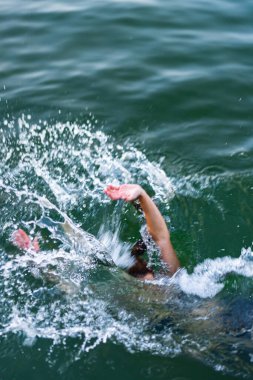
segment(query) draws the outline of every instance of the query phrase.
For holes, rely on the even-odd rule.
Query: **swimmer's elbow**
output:
[[[158,247],[160,248],[161,256],[162,261],[165,263],[168,268],[170,276],[171,275],[173,275],[180,267],[180,263],[178,259],[177,255],[171,242],[170,239],[166,238],[167,239],[160,239],[157,243]]]
[[[174,250],[169,237],[167,236],[160,238],[156,240],[156,243],[157,245],[160,249],[161,253],[166,252],[168,252]]]

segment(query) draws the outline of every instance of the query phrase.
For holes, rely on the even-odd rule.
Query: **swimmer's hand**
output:
[[[122,184],[124,185],[116,186],[112,185],[108,185],[104,192],[107,196],[113,200],[117,200],[121,199],[128,202],[131,202],[137,199],[142,195],[143,191],[142,187],[136,184]]]
[[[38,239],[36,236],[34,240],[31,240],[24,230],[20,229],[19,229],[12,234],[12,238],[13,244],[20,248],[21,249],[27,250],[31,249],[36,252],[38,252],[40,249]]]

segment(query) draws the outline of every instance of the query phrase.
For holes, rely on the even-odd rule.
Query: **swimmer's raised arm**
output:
[[[123,184],[125,185],[117,186],[110,185],[103,191],[113,200],[117,200],[121,199],[130,202],[134,202],[137,198],[144,213],[145,218],[147,223],[147,227],[150,234],[160,249],[161,253],[161,257],[164,262],[167,266],[169,270],[170,274],[174,274],[180,266],[180,264],[174,249],[170,240],[170,233],[166,225],[165,221],[160,212],[155,204],[149,196],[142,187],[136,184]]]

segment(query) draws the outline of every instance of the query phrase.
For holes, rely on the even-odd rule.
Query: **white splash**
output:
[[[112,137],[99,130],[93,130],[91,126],[93,120],[88,120],[85,124],[69,123],[56,123],[52,125],[40,123],[32,123],[31,119],[23,115],[16,121],[10,121],[4,130],[1,130],[3,139],[11,133],[11,138],[7,139],[7,144],[2,144],[0,156],[1,160],[0,167],[3,179],[6,176],[19,186],[25,181],[24,186],[30,187],[30,182],[36,183],[40,179],[44,180],[46,192],[51,191],[59,205],[67,210],[69,205],[79,204],[81,199],[85,203],[86,197],[91,198],[95,202],[105,203],[109,201],[102,192],[108,183],[138,183],[149,186],[154,191],[156,199],[166,202],[174,196],[174,188],[170,179],[158,163],[150,162],[146,155],[129,142],[124,146],[116,143]],[[9,161],[16,162],[16,167],[9,171]],[[16,148],[11,144],[11,140],[16,140],[18,146]],[[29,177],[25,174],[29,172]]]
[[[240,257],[234,258],[228,256],[214,259],[208,259],[196,266],[192,274],[188,274],[186,270],[182,269],[178,271],[171,281],[179,285],[184,292],[188,294],[196,295],[202,298],[212,298],[223,289],[224,285],[225,276],[230,273],[234,273],[246,277],[253,277],[253,253],[251,248],[243,248]]]
[[[100,229],[98,236],[99,236],[99,240],[106,249],[110,254],[115,265],[123,269],[127,269],[131,267],[135,262],[134,256],[131,256],[131,245],[126,243],[122,243],[119,238],[119,234],[120,230],[119,227],[113,234],[110,230],[105,230],[103,225]]]

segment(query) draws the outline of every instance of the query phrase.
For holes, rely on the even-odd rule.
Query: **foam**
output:
[[[45,182],[45,189],[50,190],[61,207],[67,209],[69,204],[77,204],[81,198],[90,197],[95,201],[103,202],[107,201],[102,191],[108,183],[136,183],[149,184],[158,198],[166,200],[174,195],[171,182],[159,165],[148,160],[144,153],[129,144],[124,148],[103,132],[98,130],[92,130],[90,121],[82,125],[75,123],[58,123],[51,125],[34,124],[24,115],[17,120],[18,130],[15,121],[8,122],[7,131],[11,131],[11,136],[3,147],[1,154],[2,164],[0,169],[13,181],[18,189],[25,178],[20,181],[20,176],[27,171],[35,172],[35,180],[37,183],[40,176]],[[12,174],[8,172],[9,161],[16,162],[16,166]],[[11,142],[16,140],[15,147]]]
[[[196,295],[202,298],[212,298],[224,288],[225,276],[230,273],[232,273],[246,277],[253,277],[253,253],[251,248],[243,248],[240,257],[234,258],[228,256],[214,259],[208,259],[195,267],[192,274],[188,274],[185,269],[180,269],[177,274],[173,278],[172,282],[176,283],[181,289],[181,290],[187,294]]]
[[[51,339],[48,361],[52,361],[56,344],[70,356],[70,362],[81,357],[84,352],[88,352],[109,341],[122,345],[131,352],[144,351],[161,356],[175,356],[182,352],[209,359],[216,368],[226,372],[228,368],[218,356],[207,355],[211,340],[218,345],[220,337],[206,330],[204,335],[195,334],[191,325],[194,320],[181,298],[189,296],[191,306],[195,302],[195,298],[213,300],[224,287],[227,273],[232,273],[249,278],[253,276],[253,255],[251,249],[243,249],[239,258],[227,256],[219,259],[209,259],[196,266],[191,274],[182,268],[171,279],[162,277],[151,283],[142,283],[122,273],[117,267],[127,268],[134,263],[130,253],[130,245],[120,241],[120,203],[111,203],[102,191],[108,183],[140,183],[149,188],[155,193],[155,198],[168,210],[170,201],[176,192],[191,197],[203,196],[202,190],[209,189],[228,179],[224,175],[210,176],[199,175],[179,178],[169,178],[159,163],[151,162],[146,155],[128,141],[124,147],[96,127],[96,120],[92,117],[82,124],[68,122],[64,123],[32,122],[33,117],[23,115],[19,120],[5,121],[4,128],[0,129],[1,139],[0,146],[1,198],[2,204],[0,237],[4,243],[0,251],[0,266],[1,314],[0,335],[5,337],[10,333],[22,335],[24,345],[33,345],[38,339]],[[24,228],[33,236],[42,231],[51,245],[54,241],[54,249],[43,249],[38,253],[31,251],[23,252],[14,247],[9,247],[7,239],[16,228]],[[74,220],[72,211],[77,210],[89,220],[99,209],[111,206],[112,224],[102,223],[97,238],[80,228],[79,220]],[[75,339],[75,346],[68,352],[67,339]],[[208,322],[209,316],[205,312],[200,323]],[[148,237],[143,229],[143,238],[148,244]],[[150,247],[151,251],[156,251],[156,247]],[[152,265],[152,254],[149,259]],[[230,359],[229,347],[227,353]]]

